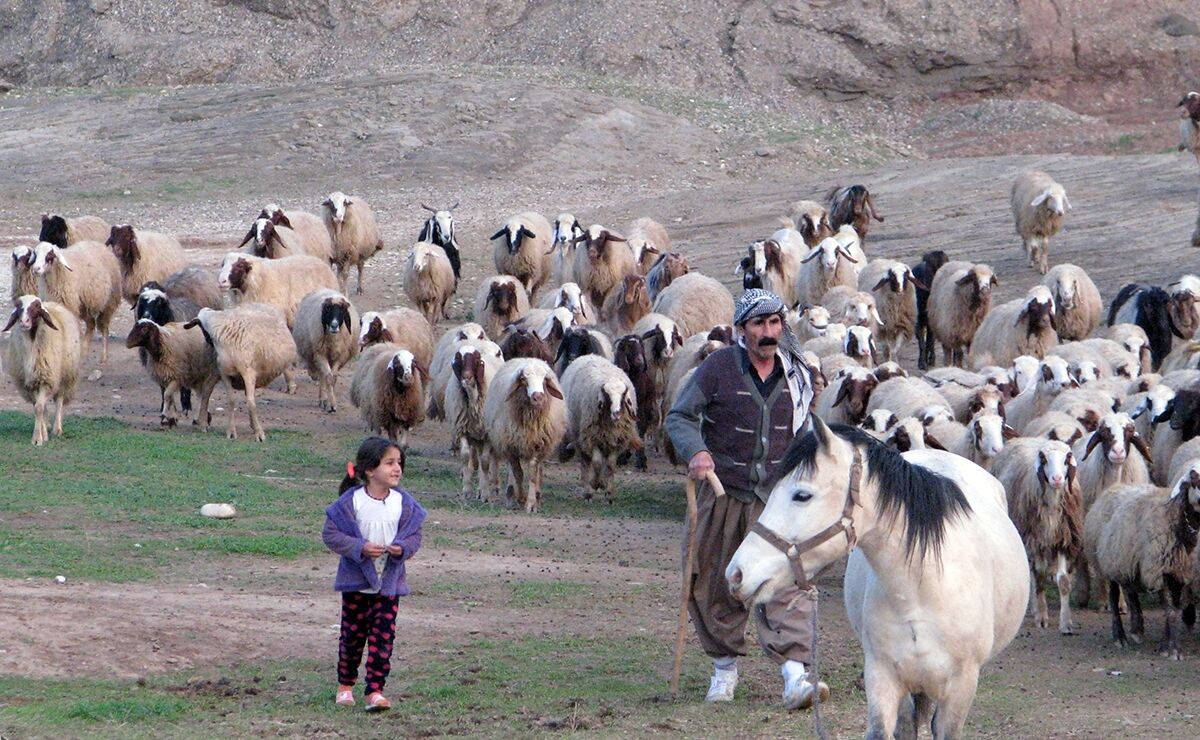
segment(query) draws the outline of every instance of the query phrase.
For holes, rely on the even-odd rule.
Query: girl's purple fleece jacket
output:
[[[381,579],[371,559],[363,557],[362,550],[365,541],[357,525],[353,507],[353,495],[357,487],[348,490],[326,509],[327,518],[322,531],[323,542],[331,550],[341,556],[334,584],[335,591],[357,591],[377,588],[382,596],[402,596],[410,593],[406,579],[405,562],[421,548],[421,527],[428,514],[406,489],[392,489],[402,496],[402,513],[395,538],[392,543],[403,546],[403,556],[399,558],[389,555]]]

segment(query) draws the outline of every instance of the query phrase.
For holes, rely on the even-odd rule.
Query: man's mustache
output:
[[[759,347],[778,346],[778,340],[770,337],[767,337],[760,340],[758,344]]]

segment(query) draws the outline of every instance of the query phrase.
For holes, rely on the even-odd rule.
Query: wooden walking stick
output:
[[[682,581],[681,595],[672,675],[670,683],[670,689],[673,696],[677,696],[682,664],[688,619],[688,604],[691,596],[692,582],[692,572],[695,560],[696,536],[698,514],[696,482],[689,476],[686,480],[687,514],[687,536]],[[709,471],[706,476],[706,481],[716,496],[724,496],[725,492],[721,483],[714,471]]]

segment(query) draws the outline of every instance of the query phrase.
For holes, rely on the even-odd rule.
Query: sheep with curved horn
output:
[[[445,209],[436,209],[425,204],[424,202],[420,203],[421,208],[433,214],[424,224],[417,242],[430,242],[439,246],[444,250],[453,270],[455,281],[455,290],[457,290],[461,269],[461,265],[459,249],[455,234],[455,225],[452,212],[460,205],[460,201],[456,201],[453,206]]]

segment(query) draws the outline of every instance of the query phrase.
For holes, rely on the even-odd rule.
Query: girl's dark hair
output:
[[[400,451],[400,459],[402,470],[406,465],[406,457],[405,452],[397,442],[378,436],[372,436],[365,439],[359,446],[353,466],[353,476],[348,469],[340,485],[338,493],[340,495],[348,490],[365,484],[367,473],[379,466],[384,456],[393,448]]]

